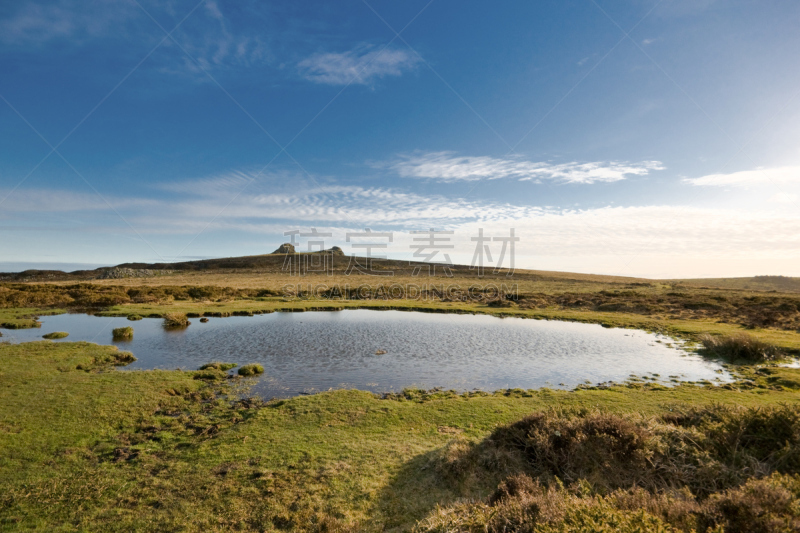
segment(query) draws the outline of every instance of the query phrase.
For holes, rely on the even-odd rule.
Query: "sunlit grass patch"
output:
[[[42,338],[50,340],[61,339],[65,338],[69,336],[69,332],[54,332],[43,335]]]

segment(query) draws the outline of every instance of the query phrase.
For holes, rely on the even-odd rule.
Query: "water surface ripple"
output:
[[[673,339],[637,330],[606,328],[591,324],[471,315],[454,315],[396,311],[350,310],[334,312],[276,313],[246,317],[212,318],[205,324],[194,318],[190,327],[181,331],[165,331],[157,318],[131,322],[126,319],[72,314],[42,317],[43,328],[32,330],[5,330],[3,339],[17,342],[41,339],[41,335],[54,331],[68,331],[70,336],[59,343],[80,340],[112,345],[111,329],[123,326],[135,327],[134,341],[112,343],[133,352],[139,360],[125,369],[179,368],[192,370],[209,361],[262,364],[266,370],[254,391],[266,397],[282,397],[342,387],[384,392],[401,390],[406,387],[497,390],[503,388],[573,387],[584,382],[624,381],[631,375],[657,374],[666,382],[672,375],[684,380],[730,380],[730,376],[717,364],[682,350]]]

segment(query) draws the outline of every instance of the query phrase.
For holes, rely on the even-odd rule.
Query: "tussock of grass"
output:
[[[700,341],[707,352],[732,362],[742,362],[749,363],[771,361],[783,358],[784,355],[779,348],[745,333],[727,336],[714,336],[706,334],[701,336]]]
[[[128,326],[126,327],[116,328],[112,330],[112,336],[114,340],[129,340],[133,339],[134,331],[132,327]]]
[[[138,321],[143,319],[143,317],[141,315],[137,314],[130,314],[126,317],[130,321]]]
[[[247,377],[262,374],[264,371],[263,366],[259,364],[249,364],[243,366],[239,368],[238,373],[239,375]]]
[[[211,362],[212,363],[207,363],[201,366],[198,370],[204,370],[211,369],[225,371],[229,370],[236,367],[238,365],[235,363]]]
[[[62,339],[68,337],[69,333],[67,332],[51,332],[53,333],[49,333],[42,336],[44,339],[52,340],[57,339]]]
[[[546,486],[524,474],[507,478],[486,503],[465,503],[437,509],[413,529],[417,533],[450,533],[459,532],[492,533],[521,532],[552,533],[582,533],[588,531],[599,533],[640,533],[644,532],[673,533],[685,532],[730,533],[781,533],[800,530],[800,513],[796,503],[800,495],[800,477],[776,474],[764,479],[752,479],[742,486],[716,494],[703,501],[696,501],[689,492],[679,491],[655,494],[642,489],[618,490],[606,495],[590,493],[590,488],[585,485],[571,490],[559,485]]]
[[[184,313],[171,312],[164,315],[164,320],[163,327],[170,329],[175,329],[188,327],[190,324],[186,314]]]
[[[455,441],[439,454],[435,468],[454,483],[471,477],[500,473],[508,476],[486,502],[439,509],[420,524],[418,531],[583,531],[590,515],[600,519],[594,531],[651,531],[706,531],[723,525],[726,531],[791,531],[800,526],[800,509],[793,503],[800,493],[800,413],[794,406],[749,409],[716,406],[647,419],[634,415],[625,416],[597,411],[564,413],[553,411],[537,413],[512,424],[498,428],[481,445]],[[557,529],[559,524],[571,526],[566,529]]]

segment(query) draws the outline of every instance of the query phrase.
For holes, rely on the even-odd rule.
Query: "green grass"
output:
[[[63,339],[69,336],[69,332],[54,332],[43,335],[42,338],[49,340]]]
[[[263,374],[264,370],[263,366],[259,364],[250,364],[242,366],[238,370],[238,374],[245,377],[254,376],[258,375]]]
[[[196,531],[328,530],[405,531],[436,508],[464,498],[483,499],[495,489],[500,479],[482,478],[455,483],[444,480],[430,465],[454,439],[480,441],[499,425],[508,424],[532,412],[554,407],[596,409],[647,416],[665,413],[679,405],[764,406],[782,404],[799,405],[800,370],[775,367],[742,367],[745,381],[722,387],[683,385],[670,389],[648,384],[570,391],[501,391],[495,394],[405,393],[384,400],[368,392],[345,390],[264,403],[257,401],[233,402],[225,399],[226,392],[241,386],[248,380],[196,381],[192,371],[114,371],[113,363],[128,359],[124,352],[94,344],[37,342],[0,346],[0,525],[2,529],[149,531],[181,530]]]

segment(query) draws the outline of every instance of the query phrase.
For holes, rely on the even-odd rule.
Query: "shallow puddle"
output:
[[[124,369],[180,368],[192,370],[207,362],[261,363],[266,371],[253,390],[265,397],[284,397],[336,388],[354,388],[379,392],[398,391],[408,387],[490,391],[508,388],[571,388],[586,382],[624,381],[632,375],[649,376],[667,385],[674,379],[685,381],[730,381],[730,376],[719,364],[683,350],[676,340],[638,330],[604,328],[599,325],[476,315],[455,315],[395,311],[349,310],[334,312],[276,313],[247,317],[211,318],[207,324],[194,317],[191,327],[178,331],[163,330],[160,318],[132,322],[123,317],[113,318],[74,314],[41,317],[42,329],[3,330],[3,341],[21,342],[41,339],[41,335],[59,330],[71,333],[67,339],[53,342],[85,341],[116,345],[135,354],[139,360]],[[135,331],[133,341],[112,343],[111,329],[131,325]]]

